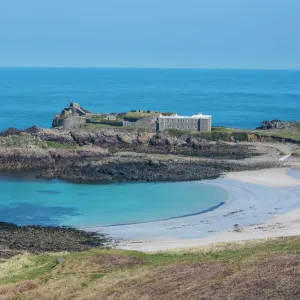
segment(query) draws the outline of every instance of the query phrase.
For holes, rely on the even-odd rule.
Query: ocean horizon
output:
[[[53,117],[71,102],[77,102],[84,107],[95,112],[121,112],[133,109],[152,109],[160,111],[173,111],[183,115],[190,115],[200,112],[213,115],[213,126],[228,126],[249,129],[256,128],[266,119],[299,120],[299,112],[295,109],[300,99],[300,70],[274,70],[236,69],[138,68],[48,67],[0,67],[0,131],[12,127],[23,129],[35,125],[43,127],[51,127]]]

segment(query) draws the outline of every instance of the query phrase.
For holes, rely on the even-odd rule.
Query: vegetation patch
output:
[[[221,244],[207,248],[196,248],[185,250],[176,250],[151,254],[132,251],[97,249],[81,252],[53,254],[43,254],[35,256],[31,254],[24,254],[13,258],[0,265],[0,295],[5,295],[4,299],[50,300],[59,299],[121,299],[125,300],[155,299],[159,300],[172,299],[200,299],[211,299],[215,300],[228,299],[248,299],[252,300],[279,299],[299,299],[300,288],[299,284],[300,276],[300,237],[290,237],[264,241],[264,240],[242,243]],[[63,263],[56,264],[57,255],[63,255],[65,259]]]
[[[262,137],[271,137],[277,139],[285,139],[289,141],[300,142],[300,130],[299,132],[290,130],[263,130],[259,131],[254,131],[255,134]]]
[[[213,126],[212,129],[213,132],[229,132],[240,131],[239,129],[229,128],[231,127],[219,126]]]
[[[9,148],[16,148],[14,147],[23,148],[34,147],[46,149],[47,147],[47,143],[36,137],[29,134],[24,134],[20,135],[16,135],[0,136],[0,147]]]
[[[56,264],[56,258],[65,253],[60,253],[54,254],[50,253],[46,253],[39,255],[33,255],[26,253],[15,256],[9,260],[1,263],[0,268],[0,284],[12,283],[16,283],[21,282],[24,280],[29,280],[37,278],[46,273],[51,271],[51,270]]]
[[[154,117],[159,115],[159,113],[155,112],[148,112],[150,113],[144,112],[129,112],[124,115],[124,119],[128,121],[135,121],[143,118],[147,118]]]
[[[291,153],[291,155],[296,157],[300,157],[300,150],[296,151],[295,151]]]
[[[167,131],[170,136],[178,137],[179,138],[185,136],[193,137],[195,138],[199,138],[210,141],[226,141],[230,142],[237,141],[248,141],[248,132],[244,131],[239,131],[228,128],[219,127],[215,127],[211,132],[187,131],[176,129],[168,129]]]

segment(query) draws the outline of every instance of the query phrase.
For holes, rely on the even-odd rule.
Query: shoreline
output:
[[[253,171],[248,171],[229,173],[222,179],[207,181],[201,181],[207,184],[211,184],[228,191],[230,198],[224,205],[213,211],[200,215],[148,223],[108,227],[95,227],[87,229],[92,231],[99,230],[113,237],[122,239],[117,248],[123,249],[147,251],[157,251],[185,247],[192,247],[217,243],[244,241],[254,239],[295,235],[299,235],[300,229],[300,179],[290,175],[288,168],[278,168]]]
[[[185,218],[193,216],[197,216],[203,214],[214,211],[215,210],[226,204],[227,201],[223,202],[223,201],[218,204],[211,207],[202,211],[178,216],[166,218],[167,219],[156,220],[140,222],[129,223],[123,224],[116,224],[100,226],[104,228],[107,227],[126,226],[144,224],[153,223],[167,221]],[[89,226],[87,227],[82,228],[83,230],[87,230],[90,228],[98,228],[93,226]]]

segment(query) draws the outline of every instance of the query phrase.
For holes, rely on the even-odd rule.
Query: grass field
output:
[[[0,300],[25,300],[83,299],[153,299],[157,300],[170,299],[293,299],[299,299],[300,291],[300,237],[294,237],[265,241],[248,242],[244,244],[229,244],[204,248],[197,248],[152,254],[129,251],[97,249],[84,252],[70,253],[44,254],[37,256],[26,254],[20,255],[0,263]],[[60,264],[56,264],[56,259],[63,256],[65,260]]]

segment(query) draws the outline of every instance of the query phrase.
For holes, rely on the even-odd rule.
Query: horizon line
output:
[[[269,71],[267,70],[274,71],[300,71],[300,68],[240,68],[222,67],[216,68],[218,67],[115,67],[93,66],[1,66],[0,64],[0,69],[34,69],[68,69],[163,69],[169,70],[172,69],[193,70],[246,70]]]

